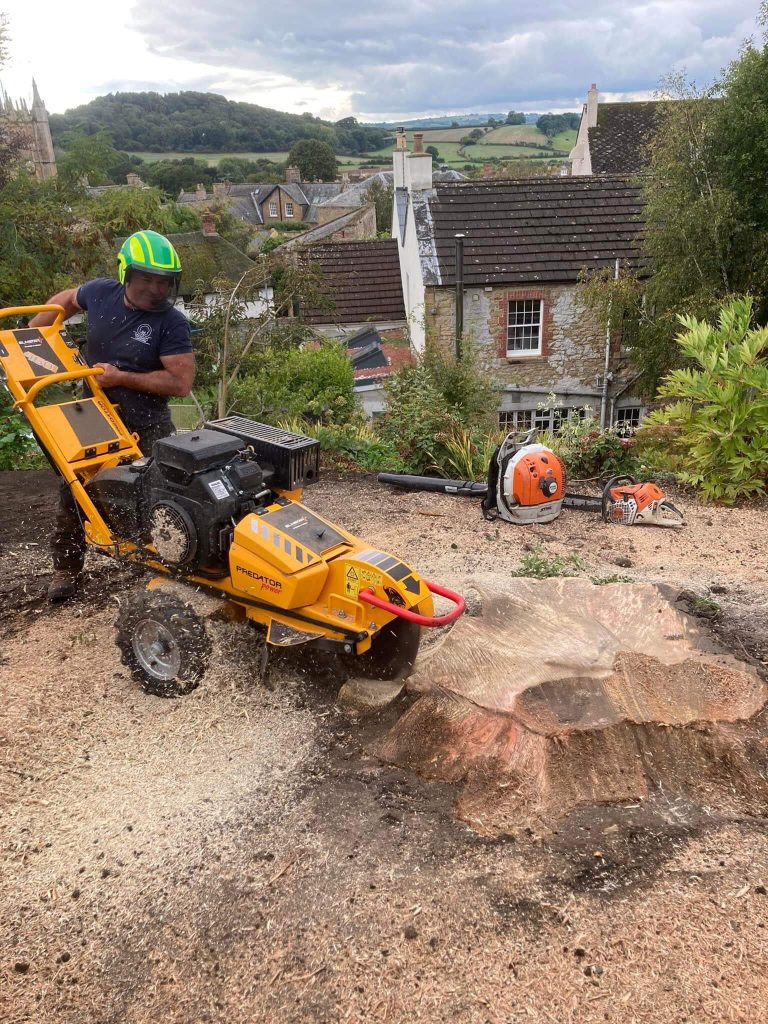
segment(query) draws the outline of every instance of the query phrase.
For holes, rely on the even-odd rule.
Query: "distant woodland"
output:
[[[185,91],[163,95],[153,92],[129,92],[109,94],[61,114],[51,114],[50,123],[54,143],[59,143],[66,132],[94,133],[107,129],[117,150],[159,152],[263,152],[286,151],[299,139],[315,139],[328,143],[336,154],[355,154],[380,149],[386,145],[389,133],[385,128],[361,126],[353,116],[334,123],[326,122],[308,113],[299,115],[284,113],[250,103],[231,101],[217,94]]]

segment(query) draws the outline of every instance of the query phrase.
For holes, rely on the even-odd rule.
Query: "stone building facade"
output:
[[[432,185],[421,150],[407,153],[401,137],[395,152],[395,205],[392,231],[398,242],[404,298],[414,346],[420,352],[432,339],[448,352],[456,352],[460,344],[473,346],[479,363],[498,387],[499,425],[520,429],[531,427],[554,428],[567,412],[591,407],[606,423],[625,422],[634,427],[645,411],[643,399],[631,390],[639,374],[615,339],[609,343],[607,375],[605,329],[578,299],[578,281],[584,269],[634,268],[639,258],[639,234],[642,227],[641,200],[637,183],[623,177],[490,180]],[[458,339],[457,301],[462,311],[463,330]]]

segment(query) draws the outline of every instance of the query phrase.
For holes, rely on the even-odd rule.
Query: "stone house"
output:
[[[462,345],[474,345],[481,365],[497,384],[499,424],[514,429],[555,427],[563,415],[589,406],[600,416],[606,381],[606,339],[604,329],[577,300],[577,282],[582,269],[612,268],[618,258],[622,267],[635,268],[639,259],[639,235],[642,225],[638,184],[623,176],[533,178],[514,180],[486,180],[432,185],[431,159],[415,141],[413,153],[406,150],[404,136],[398,136],[395,153],[395,198],[392,229],[398,246],[405,304],[413,346],[420,352],[430,338],[452,353]],[[604,406],[605,421],[635,426],[645,411],[644,399],[631,391],[637,376],[617,338],[609,341],[609,370]],[[552,392],[558,397],[554,406],[540,409]]]

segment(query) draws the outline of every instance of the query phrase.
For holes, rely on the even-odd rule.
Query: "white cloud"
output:
[[[602,0],[586,5],[570,0],[541,0],[535,6],[503,0],[396,0],[368,7],[357,0],[294,0],[287,31],[279,9],[260,0],[189,0],[173,15],[167,5],[107,5],[101,0],[69,0],[65,28],[54,33],[41,26],[40,14],[28,0],[0,0],[10,17],[13,62],[2,74],[2,82],[11,94],[29,94],[33,74],[50,111],[60,111],[110,90],[139,88],[166,92],[192,87],[281,109],[340,117],[352,112],[369,119],[422,113],[529,109],[578,109],[591,80],[612,93],[649,95],[672,68],[686,67],[700,82],[710,80],[735,55],[744,37],[754,30],[756,0],[627,0],[621,5]]]

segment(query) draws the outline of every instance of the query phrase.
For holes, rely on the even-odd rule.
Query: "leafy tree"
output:
[[[331,181],[335,180],[337,169],[336,158],[330,146],[325,142],[304,139],[298,142],[291,148],[288,158],[288,165],[298,167],[304,180],[309,181]]]
[[[425,148],[425,152],[432,156],[433,160],[438,161],[440,160],[440,155],[437,147],[433,145],[430,145]]]
[[[75,208],[82,198],[82,194],[57,178],[40,183],[22,170],[0,187],[0,306],[39,304],[51,294],[84,280],[102,265],[106,253],[99,233],[80,220]]]
[[[110,183],[109,172],[118,159],[118,154],[113,145],[111,135],[103,129],[91,134],[83,132],[70,132],[63,135],[62,142],[65,151],[64,156],[57,161],[58,174],[67,181],[76,182],[87,178],[88,182],[93,185]]]
[[[220,160],[216,168],[219,178],[228,180],[233,183],[250,182],[278,182],[283,180],[283,165],[270,160],[252,160],[239,157],[227,157]]]
[[[680,479],[697,487],[705,498],[733,504],[738,498],[764,492],[768,475],[768,328],[751,327],[752,299],[742,298],[726,302],[720,310],[716,327],[692,317],[679,317],[685,331],[676,339],[689,366],[674,370],[666,378],[659,391],[661,397],[675,400],[663,409],[649,414],[640,433],[641,438],[662,427],[660,443],[677,457],[676,473]]]
[[[376,215],[376,226],[377,232],[390,234],[392,225],[392,217],[394,193],[394,187],[390,185],[384,185],[380,180],[375,179],[368,188],[366,196],[367,201],[374,204]]]
[[[536,123],[537,128],[550,139],[561,132],[578,128],[580,120],[580,115],[575,113],[568,113],[557,115],[549,113],[539,117]]]
[[[127,186],[109,189],[96,198],[86,198],[78,206],[84,217],[108,243],[142,229],[150,229],[165,234],[199,229],[201,224],[198,214],[188,207],[165,203],[158,189],[139,189]]]
[[[348,422],[355,410],[353,369],[344,346],[336,340],[325,340],[318,345],[313,344],[300,349],[279,350],[270,346],[261,354],[258,367],[254,373],[238,378],[231,390],[231,407],[237,412],[250,418],[275,423],[286,418],[300,416],[340,424]]]
[[[510,111],[507,116],[505,123],[509,125],[518,125],[526,123],[526,116],[523,112]]]
[[[142,170],[142,177],[145,182],[160,189],[168,196],[176,198],[181,191],[194,191],[198,183],[204,184],[209,191],[218,175],[217,169],[208,167],[205,161],[191,157],[175,160],[163,160],[148,162]]]

